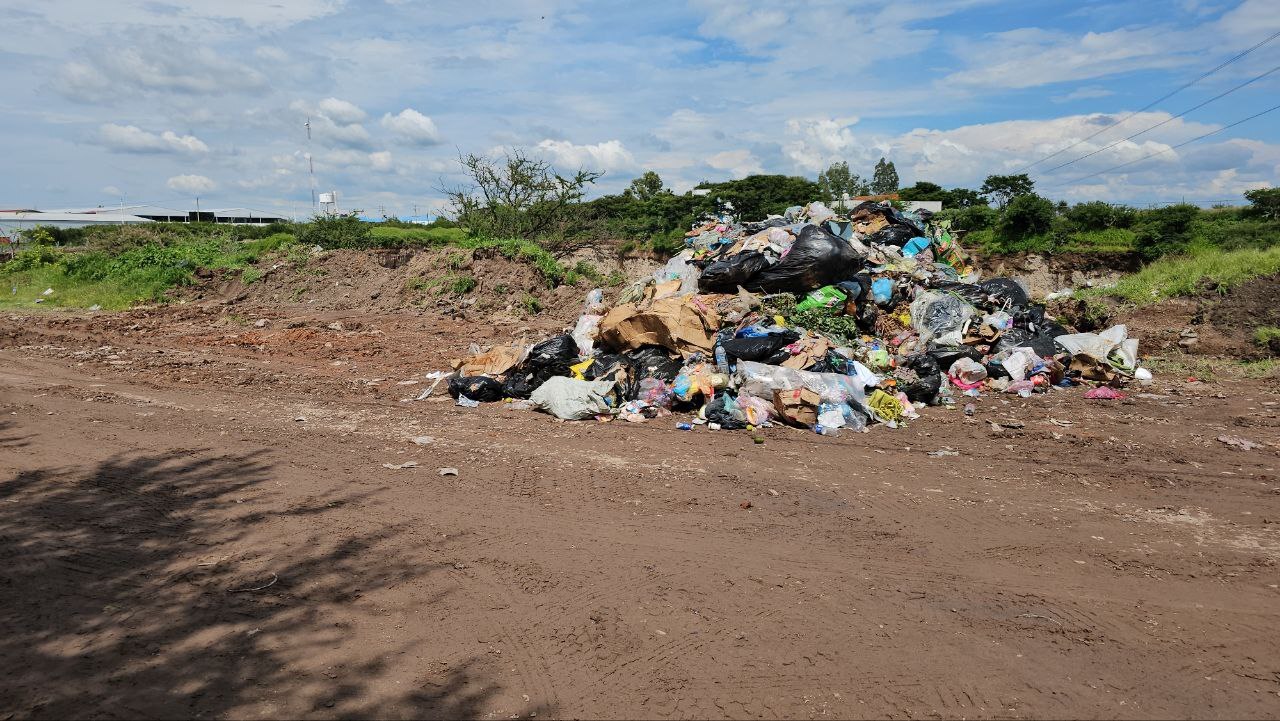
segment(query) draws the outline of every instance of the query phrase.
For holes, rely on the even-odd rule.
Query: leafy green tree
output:
[[[737,216],[746,220],[759,220],[770,214],[780,214],[788,207],[804,203],[805,199],[821,197],[818,184],[803,177],[776,175],[753,175],[742,179],[720,183],[702,183],[697,187],[709,189],[710,193],[699,198],[695,210],[699,213],[714,211],[718,200],[731,203]]]
[[[1034,183],[1026,173],[1014,175],[989,175],[985,180],[979,192],[984,196],[994,200],[999,208],[1005,208],[1014,197],[1032,194],[1034,190]]]
[[[1191,244],[1193,223],[1202,213],[1197,206],[1189,204],[1176,204],[1165,207],[1142,211],[1137,214],[1133,227],[1136,249],[1146,260],[1153,260],[1162,256],[1184,252]]]
[[[633,180],[623,194],[628,197],[643,202],[650,200],[659,194],[665,192],[671,192],[665,190],[660,176],[655,171],[646,171],[642,176]]]
[[[497,160],[474,154],[463,155],[459,160],[470,182],[464,186],[442,189],[448,201],[451,215],[473,235],[494,238],[546,239],[554,234],[569,235],[584,219],[580,205],[588,187],[604,174],[580,169],[572,176],[564,176],[555,171],[547,161],[530,157],[522,150],[516,149]]]
[[[984,207],[988,205],[987,201],[980,195],[978,191],[966,188],[955,188],[947,191],[948,197],[943,199],[944,207],[963,208],[967,208],[980,206]]]
[[[1052,201],[1032,193],[1014,196],[1004,208],[997,225],[997,232],[1007,241],[1017,241],[1048,232],[1055,217],[1055,209]]]
[[[900,199],[904,201],[941,201],[945,204],[950,194],[939,185],[928,181],[919,181],[914,185],[898,190]]]
[[[842,200],[845,195],[852,197],[868,194],[870,186],[858,175],[851,172],[846,161],[841,161],[833,164],[824,171],[820,172],[818,178],[818,185],[820,189],[820,198],[828,203]]]
[[[1064,215],[1076,225],[1079,229],[1087,231],[1105,230],[1110,228],[1127,227],[1132,221],[1133,209],[1123,206],[1114,206],[1104,201],[1090,201],[1072,206]]]
[[[1247,210],[1249,215],[1270,220],[1280,220],[1280,188],[1265,188],[1246,191],[1243,196],[1250,201],[1251,205]]]
[[[898,189],[899,183],[899,177],[893,162],[888,161],[883,157],[876,163],[871,184],[872,193],[881,194],[895,193]]]

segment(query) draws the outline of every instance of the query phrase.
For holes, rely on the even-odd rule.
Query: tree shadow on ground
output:
[[[18,425],[10,420],[0,420],[0,449],[10,449],[23,447],[29,444],[30,435],[9,435]]]
[[[455,664],[431,682],[393,696],[374,687],[387,665],[356,655],[365,651],[342,619],[363,594],[434,573],[441,567],[410,561],[387,543],[400,529],[383,527],[377,534],[351,536],[329,526],[322,514],[351,498],[315,498],[314,506],[289,508],[285,513],[317,516],[314,535],[267,549],[258,548],[273,515],[242,510],[272,493],[263,486],[271,469],[261,454],[227,455],[183,451],[157,455],[118,455],[89,470],[45,469],[25,471],[0,484],[0,599],[0,717],[183,717],[339,715],[345,716],[472,717],[481,714],[499,686],[480,676],[476,663]],[[298,672],[310,654],[335,652],[352,656],[340,677]]]

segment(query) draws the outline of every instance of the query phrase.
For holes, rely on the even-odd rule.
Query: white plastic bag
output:
[[[603,317],[602,315],[588,315],[584,314],[579,319],[571,335],[576,343],[581,357],[586,358],[591,356],[594,345],[594,340],[599,324]]]
[[[612,392],[615,385],[614,381],[589,381],[557,376],[549,379],[537,388],[531,395],[529,400],[539,409],[566,420],[577,420],[588,419],[600,414],[610,413],[611,407],[605,398]]]

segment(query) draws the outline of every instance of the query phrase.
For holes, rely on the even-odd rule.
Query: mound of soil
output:
[[[974,259],[985,277],[1012,277],[1024,281],[1032,297],[1038,298],[1065,288],[1081,288],[1111,285],[1124,275],[1141,269],[1141,260],[1135,253],[1069,253],[1055,254],[1029,253],[1009,255],[978,256]]]
[[[590,288],[586,279],[577,286],[550,287],[546,279],[529,263],[508,259],[490,250],[439,249],[341,250],[318,252],[300,264],[282,259],[258,264],[263,276],[245,285],[237,273],[212,273],[192,287],[181,291],[181,298],[192,301],[221,300],[237,305],[278,308],[284,310],[385,312],[419,310],[474,319],[501,317],[519,320],[536,314],[568,322],[580,313],[584,295]],[[603,273],[613,270],[597,263]]]

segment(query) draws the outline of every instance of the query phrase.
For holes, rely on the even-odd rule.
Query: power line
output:
[[[1280,37],[1280,30],[1268,37],[1187,83],[1164,95],[1141,108],[1126,115],[1119,120],[1096,131],[1092,134],[1074,142],[1024,167],[1017,172],[1022,173],[1039,164],[1087,141],[1114,127],[1118,126],[1136,115],[1149,109],[1187,88],[1216,73],[1225,67],[1244,57],[1260,47]]]
[[[1042,172],[1047,174],[1093,156],[1147,133],[1188,114],[1206,105],[1245,87],[1267,76],[1280,70],[1280,65],[1273,68],[1195,106],[1131,135],[1070,161],[1058,165]]]
[[[1270,108],[1217,129],[1178,144],[1147,155],[1141,158],[1084,176],[1050,186],[1051,187],[1074,184],[1141,162],[1164,153],[1172,151],[1192,143],[1222,132],[1248,121],[1280,109],[1280,105],[1275,105]]]

